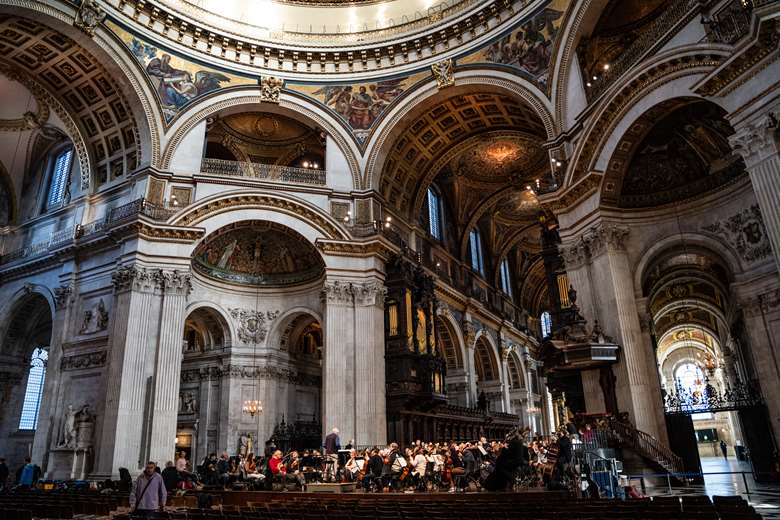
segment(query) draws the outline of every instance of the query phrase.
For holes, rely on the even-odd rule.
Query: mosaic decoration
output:
[[[288,87],[317,100],[335,112],[345,120],[359,141],[364,142],[370,133],[371,128],[389,106],[420,79],[428,77],[430,73],[426,72],[410,77],[390,79],[377,82],[333,85],[297,85]]]
[[[170,122],[178,112],[194,100],[210,92],[230,86],[244,84],[257,84],[256,80],[245,78],[215,70],[184,59],[173,53],[168,53],[149,43],[123,30],[114,24],[109,24],[111,28],[127,46],[133,55],[143,66],[150,80],[156,89],[166,121]]]
[[[293,231],[279,225],[268,222],[248,221],[236,226],[225,227],[211,236],[195,251],[193,265],[196,270],[208,276],[222,281],[250,285],[277,286],[301,283],[315,279],[321,275],[323,266],[320,256],[311,244],[304,238]]]
[[[546,89],[548,82],[548,74],[551,61],[555,38],[570,0],[553,0],[543,9],[513,32],[498,40],[477,52],[463,59],[458,59],[458,64],[481,63],[485,62],[511,66],[520,69],[530,79],[538,83],[541,88]]]

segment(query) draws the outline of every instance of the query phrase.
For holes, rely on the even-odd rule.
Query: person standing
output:
[[[19,480],[19,485],[25,488],[30,488],[37,482],[40,472],[37,466],[31,462],[31,457],[25,457],[25,465],[21,469],[18,480]]]
[[[134,514],[150,519],[156,511],[160,511],[164,510],[167,498],[167,493],[162,476],[156,472],[156,463],[149,461],[146,465],[144,470],[137,479],[129,498],[129,505]]]
[[[720,443],[720,448],[723,455],[724,459],[727,459],[728,458],[727,453],[727,446],[724,440],[721,440]]]
[[[341,448],[338,428],[334,427],[329,435],[326,436],[324,444],[327,463],[328,465],[328,477],[331,481],[336,479],[338,471],[338,452]]]

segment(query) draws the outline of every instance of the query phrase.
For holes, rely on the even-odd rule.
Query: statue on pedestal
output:
[[[89,409],[89,405],[85,403],[82,407],[76,414],[75,418],[76,428],[76,448],[84,450],[88,449],[92,447],[92,440],[94,429],[94,416]]]
[[[63,448],[72,448],[75,446],[76,434],[76,411],[74,410],[72,405],[68,405],[67,411],[65,413],[63,419],[61,432],[57,446]]]

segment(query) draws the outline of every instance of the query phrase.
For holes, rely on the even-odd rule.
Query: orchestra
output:
[[[479,490],[504,491],[522,488],[545,487],[549,489],[561,489],[574,474],[570,467],[572,459],[572,436],[563,429],[552,436],[528,438],[528,429],[517,429],[501,441],[489,441],[483,437],[473,442],[425,443],[419,440],[404,449],[394,442],[385,447],[355,448],[350,444],[348,450],[338,450],[335,438],[330,438],[330,450],[293,450],[285,454],[278,448],[264,456],[255,456],[252,452],[228,458],[226,452],[219,461],[213,453],[193,472],[189,472],[178,482],[181,487],[223,487],[228,489],[269,490],[306,490],[308,484],[326,482],[355,483],[358,490],[373,492],[475,491]]]

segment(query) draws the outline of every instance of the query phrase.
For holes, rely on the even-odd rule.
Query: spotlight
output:
[[[562,166],[562,162],[558,161],[556,161],[556,165],[557,167],[561,167]]]
[[[607,62],[605,65],[604,63],[603,69],[604,71],[608,71],[610,67],[610,66]]]
[[[386,216],[386,222],[389,223],[393,220],[392,219],[389,215],[387,218]]]
[[[303,163],[303,167],[305,168],[309,168],[309,163],[308,161],[304,161]]]

